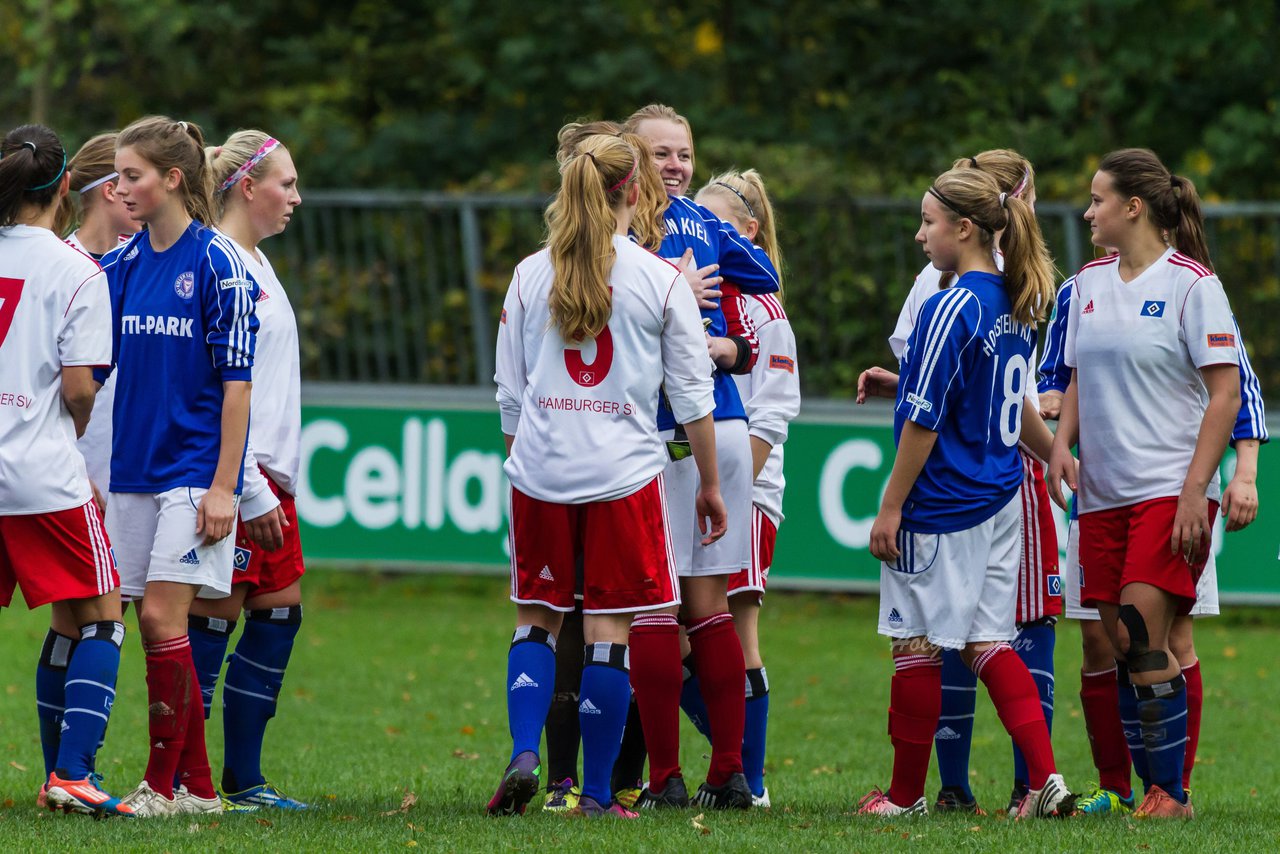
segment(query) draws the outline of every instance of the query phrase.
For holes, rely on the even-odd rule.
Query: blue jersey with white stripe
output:
[[[1064,357],[1067,323],[1074,294],[1075,276],[1065,280],[1058,292],[1053,314],[1047,327],[1043,354],[1038,367],[1038,391],[1042,394],[1049,391],[1065,392],[1070,382],[1072,370],[1065,364]]]
[[[157,254],[145,230],[105,256],[101,263],[108,280],[115,324],[112,363],[117,376],[114,404],[110,488],[112,492],[157,493],[180,487],[208,488],[212,483],[220,452],[224,381],[250,381],[258,322],[254,312],[260,289],[225,236],[194,222],[173,246]],[[94,371],[100,383],[110,371]]]
[[[731,225],[686,197],[670,197],[664,216],[665,234],[658,254],[677,264],[687,249],[692,249],[695,269],[719,263],[718,275],[738,286],[744,293],[772,293],[779,289],[778,273],[764,251],[737,233]],[[735,384],[729,375],[717,368],[714,377],[715,420],[743,419],[747,417]],[[712,322],[706,331],[714,337],[727,336],[727,324],[717,298],[713,300],[715,309],[702,309],[702,316]],[[666,430],[674,428],[675,420],[663,399],[658,410],[658,430]]]
[[[1015,321],[1001,275],[969,271],[951,287],[927,298],[903,353],[895,416],[895,443],[908,419],[939,434],[934,446],[904,505],[901,528],[920,533],[945,533],[970,529],[994,515],[1014,497],[1024,475],[1018,450],[1025,388],[1036,338],[1035,327]]]

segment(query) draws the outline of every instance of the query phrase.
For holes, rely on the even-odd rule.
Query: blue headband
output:
[[[67,163],[67,156],[64,149],[63,159],[61,166],[56,175],[49,181],[39,186],[26,188],[27,193],[46,189],[61,179],[66,169]]]

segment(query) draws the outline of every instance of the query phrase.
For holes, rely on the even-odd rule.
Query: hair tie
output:
[[[1170,185],[1171,189],[1178,189],[1181,185],[1181,180],[1178,176],[1171,173],[1170,178]]]
[[[33,155],[33,156],[39,153],[36,144],[30,141],[22,141],[21,146],[29,149]]]
[[[753,207],[742,192],[725,182],[717,181],[714,184],[724,187],[730,191],[740,199],[748,211],[749,215],[753,220],[757,217]]]
[[[638,165],[638,159],[633,161],[633,164],[631,168],[625,176],[625,177],[608,189],[607,193],[611,194],[618,189],[630,182]]]
[[[1001,208],[1005,208],[1007,207],[1006,203],[1009,196],[1010,195],[1002,191],[999,195],[999,203]]]
[[[224,192],[246,176],[266,157],[274,151],[280,144],[276,139],[268,137],[257,150],[254,155],[231,174],[218,188],[216,192],[220,193]]]
[[[223,146],[219,145],[214,148],[214,157],[220,156],[223,150]]]
[[[78,192],[82,195],[92,190],[97,187],[113,180],[119,177],[118,172],[113,171],[93,181],[80,188]]]
[[[976,157],[972,156],[969,159],[970,167],[974,169],[980,169],[980,167]]]
[[[185,121],[179,121],[177,124],[179,125],[183,133],[189,133],[189,124]]]
[[[64,150],[61,166],[56,174],[50,181],[38,186],[25,188],[25,192],[33,192],[43,190],[48,188],[60,180],[65,172],[67,163],[67,156]],[[25,146],[31,143],[24,143]]]

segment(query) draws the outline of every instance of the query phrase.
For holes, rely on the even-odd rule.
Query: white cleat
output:
[[[922,795],[915,803],[908,807],[899,806],[890,800],[888,794],[878,789],[874,789],[860,800],[857,809],[857,815],[873,815],[887,817],[902,816],[928,815],[928,810],[926,800]]]
[[[1068,790],[1061,774],[1050,774],[1042,788],[1029,791],[1018,810],[1016,819],[1061,817],[1069,813],[1075,797]]]
[[[201,798],[196,796],[188,790],[186,786],[182,785],[174,792],[174,800],[177,805],[176,813],[196,815],[200,814],[219,813],[223,812],[223,806],[221,798],[216,795],[211,798]]]
[[[123,798],[121,802],[131,807],[136,818],[152,818],[173,816],[180,813],[176,799],[166,798],[153,790],[147,781],[143,780],[137,787]]]
[[[771,803],[767,786],[763,791],[762,795],[758,796],[753,795],[752,800],[752,806],[755,808],[766,809],[771,809]]]

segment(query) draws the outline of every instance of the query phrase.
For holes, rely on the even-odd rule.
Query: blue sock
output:
[[[579,718],[583,749],[583,771],[582,794],[592,798],[602,805],[608,805],[612,801],[611,775],[618,755],[629,710],[631,693],[629,671],[628,648],[624,644],[594,643],[585,645],[584,666],[580,690]]]
[[[542,734],[554,691],[555,667],[555,638],[544,629],[526,625],[515,630],[508,656],[507,701],[509,728],[513,744],[511,759],[524,752],[539,754]]]
[[[766,669],[762,667],[758,669],[747,669],[745,725],[742,758],[744,773],[754,796],[759,797],[764,794],[764,767],[769,705],[769,689]]]
[[[205,720],[210,718],[214,693],[221,673],[230,637],[236,628],[237,622],[218,618],[190,615],[188,619],[188,636],[195,666],[201,689]]]
[[[1135,686],[1139,720],[1152,785],[1158,786],[1181,803],[1187,802],[1182,785],[1187,739],[1187,699],[1184,676],[1179,674],[1170,681],[1149,686]]]
[[[1013,648],[1026,665],[1035,682],[1049,731],[1052,732],[1055,675],[1054,664],[1054,652],[1056,641],[1056,633],[1052,622],[1044,621],[1025,626],[1019,631]],[[1015,744],[1013,748],[1014,774],[1015,784],[1027,784],[1029,776],[1024,757]]]
[[[974,799],[969,781],[969,760],[976,703],[977,677],[963,661],[957,650],[942,650],[942,698],[941,713],[934,739],[941,787],[961,790],[969,801]]]
[[[228,663],[223,692],[224,756],[223,791],[229,793],[240,792],[265,782],[261,769],[261,753],[267,725],[276,712],[278,698],[296,637],[302,621],[302,605],[247,611],[242,634]]]
[[[115,697],[115,689],[125,628],[122,622],[104,621],[81,626],[81,637],[67,668],[65,688],[66,706],[56,767],[59,777],[70,780],[86,779],[94,770],[96,752],[103,739]]]
[[[709,721],[709,713],[700,689],[699,681],[693,666],[693,656],[689,655],[683,662],[684,672],[684,680],[681,693],[680,704],[681,708],[698,731],[711,742],[711,731]]]
[[[61,738],[61,727],[65,705],[65,685],[67,677],[67,668],[78,640],[58,633],[50,627],[43,645],[36,672],[36,701],[46,779],[55,770]]]
[[[1117,661],[1117,677],[1120,718],[1131,757],[1133,769],[1142,782],[1144,794],[1152,784],[1138,711],[1138,700],[1125,663]]]

